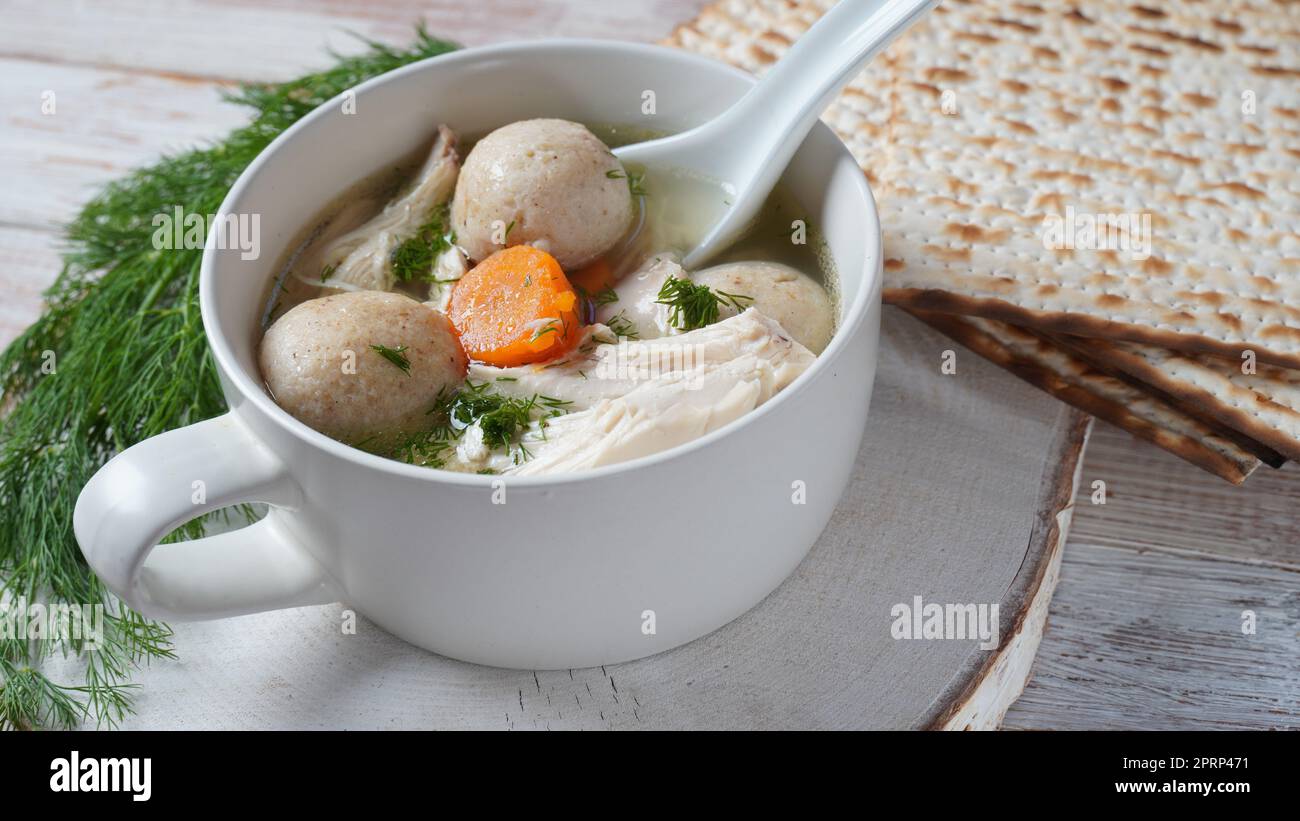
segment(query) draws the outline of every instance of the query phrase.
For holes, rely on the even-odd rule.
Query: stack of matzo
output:
[[[947,0],[871,65],[825,115],[862,163],[879,200],[886,250],[886,300],[906,308],[971,348],[1067,401],[1138,434],[1236,483],[1258,466],[1300,456],[1300,295],[1300,4],[1268,0],[1025,2]],[[720,0],[673,34],[669,42],[761,73],[833,3],[828,0]],[[1102,233],[1087,236],[1086,222],[1099,220]]]

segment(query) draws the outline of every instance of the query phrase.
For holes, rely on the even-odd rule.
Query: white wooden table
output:
[[[411,23],[423,17],[431,31],[469,45],[557,34],[655,40],[697,12],[701,0],[535,2],[528,0],[330,2],[326,0],[248,3],[117,0],[111,4],[52,0],[0,1],[0,181],[0,344],[8,341],[38,314],[41,292],[58,272],[58,227],[98,185],[167,151],[217,136],[244,121],[245,111],[218,101],[216,88],[241,80],[283,79],[324,64],[324,50],[358,51],[348,31],[395,43],[408,41]],[[1074,521],[1034,678],[1004,721],[1007,728],[1278,728],[1300,724],[1300,469],[1262,470],[1237,489],[1100,423],[1087,452]],[[1104,479],[1110,493],[1104,506],[1090,503],[1091,483]],[[1257,614],[1257,634],[1242,635],[1242,613]],[[42,114],[43,93],[54,92],[55,115]]]

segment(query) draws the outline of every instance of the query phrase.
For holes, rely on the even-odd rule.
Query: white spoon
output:
[[[842,0],[805,33],[750,91],[716,119],[677,135],[621,147],[614,152],[622,162],[642,165],[652,172],[656,168],[675,168],[722,182],[736,192],[729,205],[683,262],[685,269],[694,270],[732,242],[750,223],[810,129],[838,93],[880,51],[940,0]]]

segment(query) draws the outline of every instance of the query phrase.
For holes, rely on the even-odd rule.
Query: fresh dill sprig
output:
[[[484,444],[491,449],[514,449],[515,460],[528,458],[529,454],[520,439],[535,421],[544,435],[547,420],[569,412],[572,405],[570,401],[539,394],[524,398],[493,392],[492,383],[467,381],[457,391],[440,394],[428,415],[432,417],[430,428],[409,437],[384,454],[407,463],[436,468],[445,466],[447,452],[454,447],[467,429],[477,424],[482,431]],[[496,381],[516,381],[512,378],[499,377]]]
[[[203,330],[197,295],[201,249],[154,250],[152,216],[180,206],[187,213],[213,215],[240,173],[277,136],[308,112],[373,76],[456,48],[419,28],[412,46],[403,50],[371,41],[365,54],[338,59],[332,68],[283,83],[247,85],[227,97],[253,110],[253,121],[213,145],[168,156],[111,184],[86,205],[69,226],[61,273],[47,292],[44,314],[0,354],[0,593],[53,605],[105,605],[102,642],[54,638],[37,641],[0,638],[0,729],[71,727],[85,720],[112,727],[130,710],[131,674],[139,664],[171,656],[169,628],[120,606],[85,563],[72,531],[73,508],[83,484],[114,454],[150,436],[218,415],[226,409]],[[77,655],[86,668],[81,684],[56,683],[41,670],[47,657]],[[168,540],[201,536],[204,520],[183,524]]]
[[[372,344],[368,346],[381,356],[404,372],[408,376],[410,376],[411,364],[409,360],[404,354],[407,349],[407,345],[401,345],[396,348],[392,348],[381,344]]]
[[[393,272],[397,280],[402,282],[433,280],[433,267],[439,255],[455,244],[455,234],[449,227],[449,202],[435,208],[429,219],[418,229],[417,233],[400,244],[394,249],[390,257]]]
[[[694,330],[713,324],[718,320],[720,306],[726,305],[742,312],[748,303],[753,303],[752,297],[712,289],[705,285],[695,283],[687,279],[669,276],[665,281],[658,294],[657,304],[669,305],[669,321],[672,326],[684,331]]]

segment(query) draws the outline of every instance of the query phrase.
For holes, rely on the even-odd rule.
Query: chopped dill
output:
[[[411,364],[405,353],[407,346],[401,345],[396,348],[392,348],[382,345],[372,343],[369,347],[401,370],[408,376],[410,376]]]
[[[636,326],[626,315],[625,311],[621,311],[604,323],[618,338],[639,339],[639,332]]]
[[[530,338],[529,342],[535,342],[547,333],[559,333],[562,329],[556,325],[561,320],[555,319],[548,319],[545,325],[538,327]]]
[[[449,202],[436,207],[428,220],[417,231],[415,235],[405,240],[392,251],[390,261],[395,278],[400,282],[433,281],[433,268],[439,255],[455,243],[455,233],[449,229]]]
[[[687,331],[711,325],[719,319],[719,306],[726,305],[742,312],[748,303],[753,303],[752,297],[712,289],[707,286],[694,283],[687,279],[669,276],[665,281],[658,294],[657,304],[669,305],[669,323],[680,330]]]
[[[628,184],[630,192],[634,196],[648,196],[648,191],[645,186],[645,172],[633,172],[628,174]]]
[[[574,283],[573,286],[582,306],[580,314],[583,318],[584,324],[592,324],[595,320],[596,314],[599,308],[609,304],[616,303],[619,299],[618,294],[611,286],[607,286],[595,295],[590,294],[580,285]]]
[[[535,421],[544,439],[547,420],[569,412],[572,402],[539,394],[524,399],[493,392],[491,383],[466,381],[458,391],[441,393],[427,415],[433,416],[432,427],[406,439],[386,453],[392,458],[412,464],[436,468],[445,466],[447,452],[453,448],[467,429],[477,424],[482,432],[484,445],[494,450],[513,450],[515,460],[531,458],[520,439]],[[501,381],[514,381],[513,377]]]
[[[628,184],[629,190],[632,196],[648,196],[648,192],[645,187],[645,171],[625,173],[617,170],[611,170],[606,172],[606,177],[610,179],[626,179]]]

